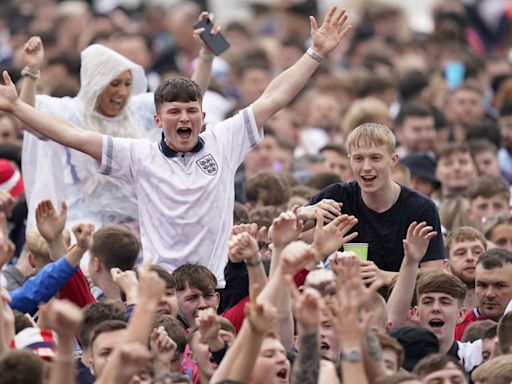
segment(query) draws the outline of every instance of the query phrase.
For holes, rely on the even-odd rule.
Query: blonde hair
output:
[[[347,138],[346,145],[350,155],[351,150],[355,148],[359,148],[362,146],[385,146],[389,153],[393,154],[395,152],[396,144],[396,138],[390,129],[385,125],[373,123],[364,123],[352,131]]]
[[[40,234],[37,229],[32,229],[28,234],[26,240],[26,245],[29,252],[36,258],[43,261],[50,262],[50,258],[48,246],[46,241]],[[70,242],[70,233],[66,228],[63,232],[64,241],[69,248]]]
[[[508,354],[506,355],[499,356],[485,362],[476,369],[472,374],[472,379],[474,382],[498,384],[509,384],[512,380],[512,355]]]

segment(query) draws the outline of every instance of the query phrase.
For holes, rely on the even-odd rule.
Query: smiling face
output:
[[[471,220],[476,228],[482,228],[483,220],[485,217],[498,216],[503,213],[508,211],[509,207],[508,200],[506,194],[499,193],[495,195],[490,197],[478,196],[470,201],[470,205],[468,211],[468,215]]]
[[[379,146],[369,145],[362,145],[356,148],[354,147],[350,148],[350,162],[354,177],[363,192],[370,194],[375,194],[383,191],[391,181],[391,169],[398,161],[398,155],[395,153],[391,154],[384,145]]]
[[[128,100],[131,91],[132,79],[132,74],[130,70],[126,70],[112,80],[98,97],[96,108],[98,112],[108,117],[115,117],[123,110]]]
[[[464,192],[466,191],[470,184],[477,176],[477,170],[469,152],[456,152],[450,155],[440,158],[437,165],[436,174],[437,179],[442,183],[443,193],[445,195]]]
[[[417,314],[420,326],[434,333],[439,341],[440,347],[447,344],[451,345],[454,339],[455,333],[455,327],[463,318],[464,314],[464,310],[459,307],[457,299],[444,293],[428,292],[420,295],[417,308]]]
[[[199,101],[194,101],[184,102],[174,101],[172,102],[164,102],[159,108],[154,117],[155,123],[158,127],[163,129],[166,143],[170,148],[178,152],[190,152],[196,145],[203,126],[203,120],[205,115],[201,109],[201,105]]]
[[[476,240],[470,240],[452,243],[449,253],[449,259],[450,269],[453,275],[461,279],[468,286],[474,287],[475,281],[475,272],[476,262],[478,258],[485,250],[484,246],[481,241],[474,239]]]
[[[475,284],[476,282],[475,291],[478,304],[478,308],[481,314],[486,318],[498,321],[504,313],[506,307],[512,298],[512,264],[508,263],[503,263],[502,267],[498,267],[489,269],[485,269],[481,263],[477,265],[476,269]]]
[[[286,352],[282,344],[277,338],[266,337],[263,342],[257,359],[255,365],[252,378],[250,382],[252,384],[287,384],[290,380],[290,364],[286,356]]]

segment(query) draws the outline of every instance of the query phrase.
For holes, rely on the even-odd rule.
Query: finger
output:
[[[324,20],[324,23],[330,23],[332,20],[332,18],[335,13],[337,8],[336,6],[332,6],[327,13]]]
[[[407,230],[406,237],[406,238],[410,238],[413,234],[416,227],[417,223],[418,222],[415,221],[411,222]]]
[[[63,216],[67,215],[67,204],[65,200],[62,200],[61,203],[61,216]]]
[[[324,217],[322,213],[323,212],[317,211],[316,216],[316,230],[321,231],[322,231],[324,224]]]
[[[151,269],[153,258],[153,256],[148,256],[144,262],[143,265],[142,270],[144,273],[148,273],[152,270]]]
[[[433,227],[431,226],[427,226],[425,227],[419,232],[419,236],[421,237],[425,237],[427,234],[433,230]]]
[[[425,236],[425,239],[430,241],[430,240],[438,235],[438,232],[436,231],[432,231],[434,232],[431,232]]]
[[[316,20],[313,16],[310,16],[310,26],[312,31],[318,31],[318,26]]]
[[[358,232],[354,232],[348,235],[343,237],[343,244],[348,243],[354,239],[358,236]]]
[[[3,79],[5,83],[6,86],[12,86],[13,84],[13,83],[10,76],[8,72],[4,70],[3,73]]]
[[[336,21],[335,26],[338,29],[340,29],[345,23],[348,19],[348,15],[346,13],[342,13],[339,18],[340,19]]]
[[[345,38],[348,33],[352,30],[352,26],[350,25],[349,25],[343,29],[338,35],[339,39],[341,40]]]
[[[341,24],[342,24],[342,20],[347,18],[346,11],[347,10],[341,9],[335,17],[334,21],[334,25],[337,26]]]

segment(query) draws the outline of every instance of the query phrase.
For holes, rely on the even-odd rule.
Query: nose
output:
[[[363,170],[370,170],[371,168],[371,162],[369,158],[365,158],[363,162]]]
[[[198,309],[200,310],[207,309],[209,306],[204,299],[203,295],[202,297],[201,295],[198,300]]]
[[[180,118],[180,122],[187,122],[189,121],[189,117],[187,112],[188,111],[184,110],[182,112],[181,110]]]
[[[129,93],[129,86],[123,85],[122,85],[118,88],[118,92],[121,96],[126,97]]]
[[[433,304],[433,310],[438,312],[440,311],[440,307],[439,302],[438,300],[435,300]]]

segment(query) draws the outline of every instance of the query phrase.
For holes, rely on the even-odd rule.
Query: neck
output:
[[[199,374],[199,383],[202,384],[209,384],[210,382],[211,377],[206,377],[208,376],[204,373],[200,371]]]
[[[379,213],[387,210],[391,208],[396,202],[400,193],[400,186],[391,180],[380,190],[370,193],[366,193],[362,190],[361,194],[363,201],[367,207]]]
[[[97,285],[107,297],[108,299],[116,301],[121,301],[121,293],[119,288],[112,280],[110,276],[106,277],[102,276],[99,280]]]
[[[464,307],[470,309],[470,310],[475,307],[477,306],[477,302],[474,288],[470,288],[468,287],[466,295],[464,302]]]
[[[16,263],[16,267],[23,275],[25,277],[29,276],[34,270],[34,269],[30,264],[26,258],[20,258],[18,262]]]
[[[454,330],[451,336],[445,340],[439,340],[439,353],[441,354],[445,354],[449,351],[453,344],[455,340],[455,330]]]

